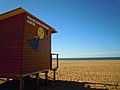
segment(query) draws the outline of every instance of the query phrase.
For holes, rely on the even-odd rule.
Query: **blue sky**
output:
[[[0,0],[0,14],[1,14],[7,11],[20,7],[24,8],[24,9],[37,17],[53,27],[59,32],[57,33],[52,35],[52,52],[55,53],[59,53],[61,58],[62,57],[120,57],[120,0],[33,0],[5,0]]]

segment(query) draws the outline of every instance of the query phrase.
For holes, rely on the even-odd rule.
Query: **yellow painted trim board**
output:
[[[20,8],[13,10],[6,13],[0,15],[0,20],[13,16],[21,13],[25,12],[25,10],[21,8]]]

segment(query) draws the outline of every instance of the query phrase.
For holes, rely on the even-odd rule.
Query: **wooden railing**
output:
[[[58,55],[60,54],[55,54],[51,53],[50,56],[50,69],[52,70],[53,69],[57,69],[59,64],[58,63]]]

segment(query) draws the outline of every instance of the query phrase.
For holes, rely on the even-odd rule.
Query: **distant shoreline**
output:
[[[99,57],[97,58],[59,58],[59,60],[120,60],[120,57]],[[53,57],[53,59],[54,59],[54,58]]]

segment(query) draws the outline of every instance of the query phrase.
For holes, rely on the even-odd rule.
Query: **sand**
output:
[[[48,81],[48,85],[46,86],[40,83],[40,89],[38,90],[120,90],[120,60],[89,60],[84,61],[80,60],[81,61],[75,60],[69,60],[63,61],[65,60],[60,60],[59,63],[59,68],[57,72],[56,73],[56,82],[54,82],[51,80]],[[50,71],[48,75],[48,76],[52,78],[53,76],[53,71]],[[24,90],[35,90],[33,89],[35,88],[31,89],[33,86],[33,84],[27,86],[30,87],[31,85],[31,88]],[[44,78],[43,74],[40,73],[40,77],[43,78]],[[43,79],[41,79],[40,82],[42,82]],[[0,82],[2,82],[1,80]]]
[[[94,61],[96,60],[91,61],[93,60],[79,61],[76,60],[62,61],[63,60],[59,61],[59,68],[57,72],[56,78],[58,79],[56,80],[71,81],[79,82],[83,83],[82,82],[86,84],[85,86],[88,87],[86,86],[93,88],[103,88],[112,90],[115,89],[113,90],[118,90],[118,89],[120,90],[120,60],[98,60]],[[52,76],[51,72],[49,75],[50,76]]]

